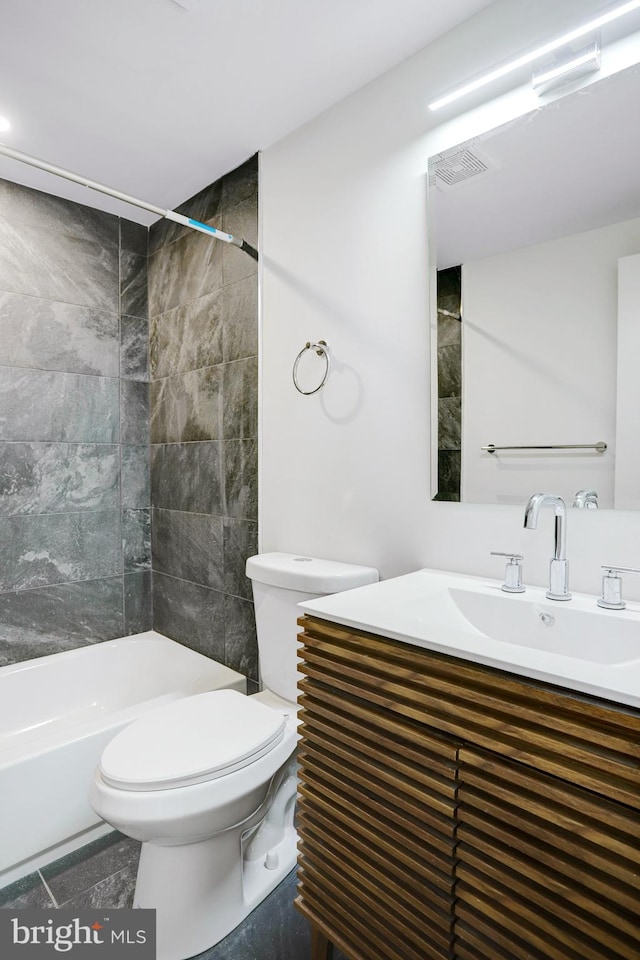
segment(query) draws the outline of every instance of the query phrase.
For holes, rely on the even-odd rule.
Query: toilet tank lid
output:
[[[379,578],[378,571],[372,567],[308,557],[301,555],[274,552],[257,555],[247,559],[246,566],[246,574],[250,579],[264,584],[311,594],[329,594],[376,582]]]

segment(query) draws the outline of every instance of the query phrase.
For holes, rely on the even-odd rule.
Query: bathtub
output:
[[[88,787],[104,746],[119,730],[148,710],[181,697],[220,688],[230,688],[246,692],[246,679],[236,672],[152,631],[104,642],[0,668],[0,888],[111,830],[95,814],[87,801]]]

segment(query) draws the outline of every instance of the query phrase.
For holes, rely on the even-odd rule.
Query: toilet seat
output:
[[[150,712],[121,731],[106,747],[102,755],[99,771],[104,781],[110,786],[129,791],[146,791],[172,789],[222,777],[249,765],[272,750],[283,738],[288,715],[233,690],[219,690],[184,698]]]

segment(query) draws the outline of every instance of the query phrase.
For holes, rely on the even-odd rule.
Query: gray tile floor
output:
[[[140,844],[114,832],[0,890],[0,908],[54,907],[91,908],[124,908],[132,905]],[[201,954],[199,960],[310,960],[310,931],[306,921],[293,906],[296,882],[294,870],[245,921],[220,943]],[[341,955],[336,950],[334,960],[341,960]]]
[[[111,908],[130,907],[132,904],[140,845],[135,841],[114,832],[46,866],[0,891],[0,907],[51,907],[88,908],[105,906]]]

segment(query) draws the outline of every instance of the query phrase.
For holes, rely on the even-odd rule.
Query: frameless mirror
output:
[[[432,326],[438,371],[432,401],[438,408],[434,499],[486,503],[524,503],[535,490],[550,490],[572,504],[578,491],[597,491],[599,507],[640,508],[640,444],[636,425],[640,403],[640,129],[635,112],[640,99],[640,68],[634,67],[592,85],[429,159],[431,246],[437,265],[437,287],[432,296]]]

